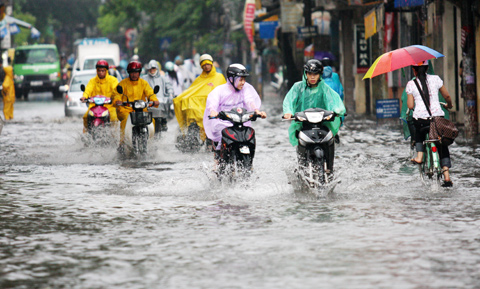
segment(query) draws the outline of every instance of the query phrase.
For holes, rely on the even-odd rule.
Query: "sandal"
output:
[[[421,165],[422,163],[423,162],[418,162],[414,159],[409,160],[414,164]]]
[[[453,185],[452,181],[444,181],[442,185],[440,186],[445,187],[453,187]]]

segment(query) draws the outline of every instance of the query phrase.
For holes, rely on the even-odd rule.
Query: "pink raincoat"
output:
[[[252,85],[245,83],[241,91],[236,91],[232,84],[228,83],[216,87],[212,92],[209,93],[207,100],[206,107],[203,119],[203,123],[207,137],[212,140],[219,143],[216,149],[220,149],[221,134],[222,130],[227,127],[234,126],[230,122],[218,119],[210,119],[208,118],[212,110],[217,112],[224,111],[228,111],[234,108],[238,107],[247,109],[249,111],[253,111],[260,108],[261,104],[261,100],[258,94]],[[251,126],[251,122],[246,122],[244,126]]]

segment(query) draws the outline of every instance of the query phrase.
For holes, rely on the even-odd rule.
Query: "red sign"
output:
[[[253,21],[255,17],[255,0],[246,0],[245,8],[244,13],[244,29],[246,33],[248,39],[251,44],[253,41]]]

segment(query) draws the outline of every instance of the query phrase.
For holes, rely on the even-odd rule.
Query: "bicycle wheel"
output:
[[[438,184],[441,184],[442,178],[443,180],[443,175],[441,166],[439,154],[436,146],[433,142],[431,145],[431,152],[433,165],[432,167],[433,173],[432,171],[432,179],[434,176]]]
[[[431,145],[427,143],[425,146],[425,149],[423,161],[420,170],[420,175],[423,182],[426,182],[427,180],[432,179],[433,173],[433,165],[432,152],[430,146]]]

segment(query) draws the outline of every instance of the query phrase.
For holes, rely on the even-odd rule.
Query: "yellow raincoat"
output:
[[[132,81],[128,78],[124,78],[119,84],[123,89],[123,95],[115,91],[115,97],[114,101],[127,101],[132,102],[136,100],[153,101],[158,101],[158,99],[154,93],[154,91],[146,80],[139,78],[139,81]],[[117,106],[117,114],[118,118],[121,122],[121,142],[123,142],[124,132],[129,114],[134,109],[126,106]],[[148,111],[145,108],[144,111]]]
[[[8,120],[13,119],[14,106],[15,100],[15,92],[13,76],[13,68],[10,66],[5,66],[7,67],[3,67],[5,73],[5,77],[2,85],[3,87],[2,93],[4,106],[3,112],[4,111],[5,120]]]
[[[198,77],[195,80],[190,86],[190,87],[177,97],[173,99],[175,113],[179,126],[183,134],[185,129],[191,123],[195,121],[200,128],[202,141],[206,139],[203,124],[203,117],[206,105],[207,96],[214,88],[222,84],[226,83],[224,76],[216,71],[215,67],[212,66],[212,70],[208,74],[204,72]]]
[[[118,120],[116,109],[113,98],[116,92],[116,86],[118,85],[118,81],[116,77],[109,75],[107,70],[107,76],[103,79],[99,79],[98,75],[91,79],[88,83],[83,94],[84,97],[87,98],[99,95],[101,95],[112,98],[112,104],[106,104],[105,107],[108,108],[110,115],[110,121],[114,122]],[[84,128],[87,129],[87,118],[89,110],[95,105],[92,102],[89,106],[89,108],[83,117],[84,124]]]

